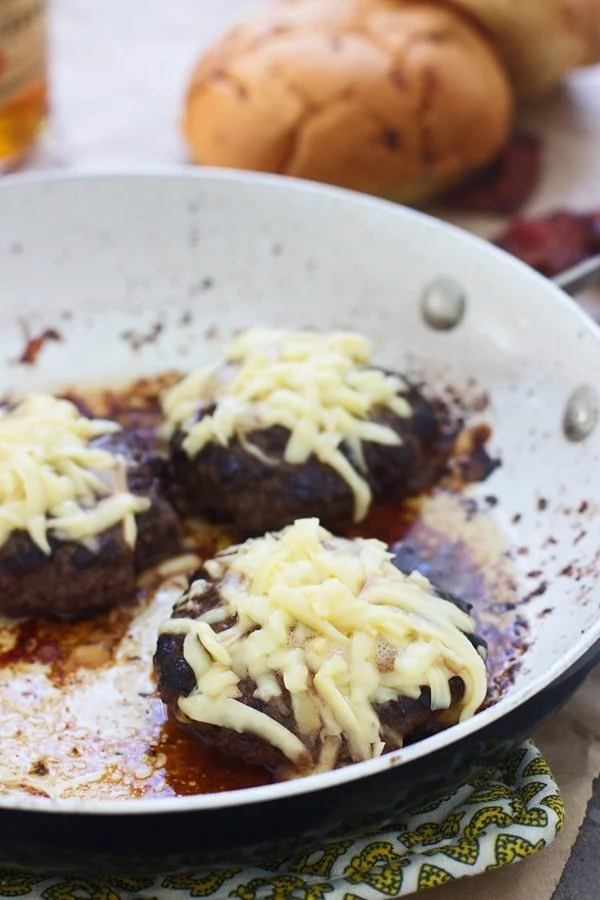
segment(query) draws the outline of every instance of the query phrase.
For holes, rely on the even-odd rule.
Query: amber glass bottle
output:
[[[45,0],[0,0],[0,173],[10,171],[17,167],[33,148],[46,120],[48,108],[46,26]]]

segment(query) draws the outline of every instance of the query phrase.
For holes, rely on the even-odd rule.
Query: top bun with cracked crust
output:
[[[450,4],[469,14],[485,29],[505,64],[518,95],[522,97],[538,96],[555,86],[566,73],[575,68],[600,62],[600,0],[445,0]]]
[[[414,3],[397,0],[289,0],[262,9],[228,33],[197,64],[188,91],[183,129],[193,160],[202,164],[280,173],[373,193],[409,203],[419,203],[491,160],[506,142],[512,119],[512,93],[506,72],[489,41],[460,13],[433,2]]]

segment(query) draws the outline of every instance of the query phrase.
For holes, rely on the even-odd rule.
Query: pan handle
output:
[[[587,288],[600,283],[600,255],[597,255],[568,269],[553,279],[554,283],[572,297],[577,295],[581,291]]]

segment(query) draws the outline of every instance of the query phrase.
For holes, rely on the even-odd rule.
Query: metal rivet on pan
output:
[[[583,385],[576,389],[571,396],[566,406],[563,423],[563,428],[565,435],[570,441],[577,442],[582,441],[589,437],[596,428],[599,420],[600,410],[598,396],[595,390],[590,385]]]
[[[454,281],[448,278],[439,278],[426,287],[423,293],[421,301],[421,309],[424,320],[430,327],[436,330],[445,331],[455,328],[463,319],[466,309],[466,295],[462,287]]]

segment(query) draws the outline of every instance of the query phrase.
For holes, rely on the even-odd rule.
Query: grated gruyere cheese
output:
[[[28,395],[17,407],[0,409],[0,547],[14,531],[24,530],[44,553],[50,554],[49,534],[59,539],[85,542],[121,522],[125,539],[131,547],[135,544],[137,533],[135,515],[150,508],[150,500],[130,493],[127,489],[127,460],[89,443],[94,437],[119,432],[121,427],[113,421],[85,418],[71,402],[41,393]]]
[[[180,428],[184,433],[183,449],[191,459],[212,441],[225,446],[236,436],[245,450],[268,464],[274,462],[246,438],[251,432],[279,425],[291,432],[283,457],[287,463],[301,465],[313,454],[323,463],[332,467],[347,482],[354,494],[354,517],[357,522],[366,516],[371,500],[371,492],[366,478],[362,441],[398,446],[402,440],[393,428],[369,420],[370,411],[384,408],[403,418],[410,416],[411,408],[403,394],[408,388],[401,378],[370,367],[371,349],[366,339],[358,334],[341,332],[326,334],[310,331],[289,332],[254,328],[244,332],[225,347],[221,359],[188,375],[165,393],[163,402],[168,436]],[[342,444],[346,445],[352,461],[340,450]]]
[[[222,601],[219,617],[212,608],[197,618],[172,618],[163,623],[159,633],[184,635],[183,653],[197,684],[191,695],[178,699],[179,710],[190,720],[255,734],[280,750],[299,771],[314,767],[306,746],[317,743],[321,748],[316,770],[330,769],[344,740],[354,760],[374,758],[383,752],[382,731],[376,708],[402,696],[417,699],[423,688],[430,688],[432,710],[448,709],[452,703],[449,680],[456,675],[462,679],[465,691],[459,705],[461,721],[473,715],[487,696],[486,662],[468,638],[475,630],[472,618],[451,602],[438,596],[429,581],[417,573],[407,576],[395,567],[386,545],[376,540],[335,538],[314,519],[304,519],[276,533],[230,548],[205,564],[206,572],[217,583]],[[297,728],[297,734],[258,709],[250,709],[241,700],[240,683],[249,678],[257,685],[253,697],[266,703],[288,692]],[[175,608],[185,614],[186,603],[202,596],[212,583],[198,578]],[[212,626],[228,618],[233,626],[215,631]]]

